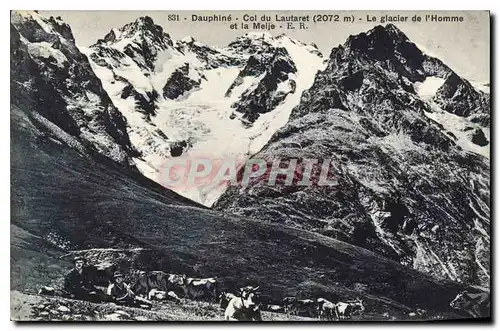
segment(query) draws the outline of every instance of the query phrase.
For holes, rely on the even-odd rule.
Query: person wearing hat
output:
[[[109,286],[107,290],[107,294],[112,297],[114,301],[119,302],[124,302],[128,301],[133,300],[134,294],[128,285],[124,281],[124,277],[122,273],[118,271],[115,271],[113,277],[113,282]]]
[[[68,293],[71,298],[95,302],[104,302],[109,301],[109,297],[103,292],[96,288],[94,279],[96,272],[96,268],[92,266],[86,265],[86,261],[84,257],[80,256],[77,256],[73,259],[74,267],[66,274],[64,284],[64,290]]]
[[[151,302],[147,300],[138,297],[134,294],[129,285],[124,282],[124,275],[119,271],[115,271],[113,277],[113,281],[108,288],[107,293],[113,300],[115,302],[119,304],[133,306],[140,306],[142,305],[151,306]]]

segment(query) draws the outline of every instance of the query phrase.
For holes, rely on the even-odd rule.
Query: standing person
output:
[[[94,279],[95,275],[95,267],[86,265],[86,261],[84,257],[78,256],[73,259],[74,267],[65,275],[64,288],[71,298],[94,302],[105,302],[110,301],[110,298],[102,291],[96,288]]]
[[[107,294],[111,297],[113,301],[119,304],[130,306],[138,306],[145,305],[150,308],[153,304],[149,301],[136,296],[131,289],[129,285],[124,282],[124,277],[122,273],[118,271],[114,272],[113,282],[108,286]]]

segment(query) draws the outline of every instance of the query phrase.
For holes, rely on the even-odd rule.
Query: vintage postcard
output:
[[[298,322],[491,320],[490,293],[491,253],[490,147],[491,141],[490,81],[490,12],[484,11],[10,11],[11,222],[11,319],[15,321],[280,321]]]

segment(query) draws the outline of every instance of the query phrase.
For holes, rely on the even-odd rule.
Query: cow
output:
[[[203,300],[211,302],[216,302],[218,297],[218,281],[214,278],[206,278],[202,279],[194,278],[183,276],[183,283],[182,288],[184,292],[186,298],[194,300]]]
[[[408,317],[410,317],[412,319],[425,319],[427,315],[427,311],[419,308],[418,308],[414,311],[412,311],[408,312]]]
[[[265,309],[262,310],[264,310],[277,313],[281,313],[284,312],[284,307],[280,305],[274,304],[267,304],[266,306],[265,304]]]
[[[56,291],[54,287],[47,286],[43,286],[39,289],[38,294],[41,295],[45,295],[54,296],[56,293]]]
[[[300,316],[315,317],[317,308],[316,307],[316,303],[314,300],[310,299],[305,299],[301,300],[297,300],[291,304],[289,311],[293,314]]]
[[[290,312],[293,305],[297,300],[295,297],[285,297],[282,301],[282,306],[284,307],[284,311],[285,313],[289,313]]]
[[[334,320],[335,318],[335,304],[323,298],[318,298],[317,301],[317,315],[320,319],[325,320]]]
[[[468,291],[462,291],[450,302],[450,306],[455,309],[465,312],[474,318],[487,317],[491,316],[490,305],[490,292],[482,292],[472,293]]]
[[[247,287],[240,288],[238,295],[232,298],[228,304],[225,311],[224,319],[228,321],[262,321],[261,313],[260,308],[260,304],[258,301],[258,292],[259,287],[245,286]]]
[[[180,299],[174,291],[170,291],[166,292],[167,291],[161,291],[156,289],[152,289],[148,294],[148,300],[154,300],[152,299],[161,300],[168,300],[173,301],[177,303],[180,303]]]
[[[237,297],[234,294],[226,292],[221,292],[218,297],[218,301],[221,308],[224,309],[227,307],[230,301],[233,297]]]
[[[132,286],[132,291],[137,295],[145,297],[149,294],[151,290],[155,289],[161,291],[169,292],[171,291],[178,292],[182,291],[182,288],[184,284],[184,279],[181,275],[171,274],[166,273],[162,271],[152,271],[148,272],[140,272],[135,283]]]
[[[356,301],[340,302],[336,303],[334,311],[335,311],[335,316],[337,320],[342,320],[347,319],[351,317],[358,312],[361,313],[365,310],[365,308],[362,302],[362,300],[358,299],[354,300]]]

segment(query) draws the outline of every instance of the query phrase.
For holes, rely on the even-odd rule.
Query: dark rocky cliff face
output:
[[[384,27],[377,26],[368,32],[354,36],[350,36],[345,44],[346,50],[344,51],[339,48],[333,48],[330,58],[333,58],[333,54],[339,54],[352,55],[363,58],[369,61],[374,62],[386,69],[390,68],[393,74],[397,74],[402,76],[413,82],[422,80],[427,76],[435,76],[443,78],[451,70],[438,59],[429,56],[425,54],[413,43],[409,40],[405,34],[391,24]]]
[[[130,157],[137,154],[131,146],[126,129],[127,122],[113,104],[92,70],[86,56],[80,52],[74,43],[70,27],[58,18],[45,19],[35,13],[27,13],[11,12],[11,97],[13,103],[37,113],[69,134],[77,138],[88,147],[123,164],[128,164]]]
[[[233,89],[243,83],[243,79],[248,76],[256,76],[263,75],[257,86],[244,92],[242,96],[232,107],[238,112],[243,113],[243,118],[250,126],[259,116],[259,114],[270,112],[280,103],[284,100],[289,93],[294,93],[294,88],[295,82],[291,79],[289,79],[288,73],[296,73],[297,69],[286,49],[282,47],[270,47],[264,53],[253,55],[249,58],[245,66],[236,79],[226,92],[226,96],[230,96]],[[278,85],[287,81],[289,80],[288,84],[291,84],[293,88],[282,91],[278,91]]]
[[[267,160],[269,164],[279,159],[315,159],[331,161],[329,177],[336,179],[334,186],[268,186],[266,182],[255,180],[247,187],[232,187],[217,201],[216,208],[317,232],[369,249],[404,264],[441,278],[447,278],[466,283],[489,286],[490,169],[488,159],[464,151],[433,122],[423,114],[431,107],[415,93],[414,83],[431,76],[447,78],[448,85],[465,85],[469,83],[451,84],[450,79],[455,74],[439,60],[425,55],[400,31],[391,24],[384,27],[378,26],[366,33],[350,37],[345,44],[332,50],[327,68],[318,74],[312,87],[302,95],[300,104],[293,110],[288,123],[272,137],[268,144],[254,157]],[[462,114],[474,112],[476,94],[471,92],[470,102],[462,103],[459,97],[454,103],[463,106]],[[450,101],[451,93],[437,92],[445,100]],[[302,178],[299,170],[295,182]]]
[[[194,80],[189,77],[189,65],[187,62],[185,65],[175,70],[168,80],[163,88],[163,96],[168,99],[176,99],[184,94],[184,92],[189,91],[201,84],[201,79]]]

